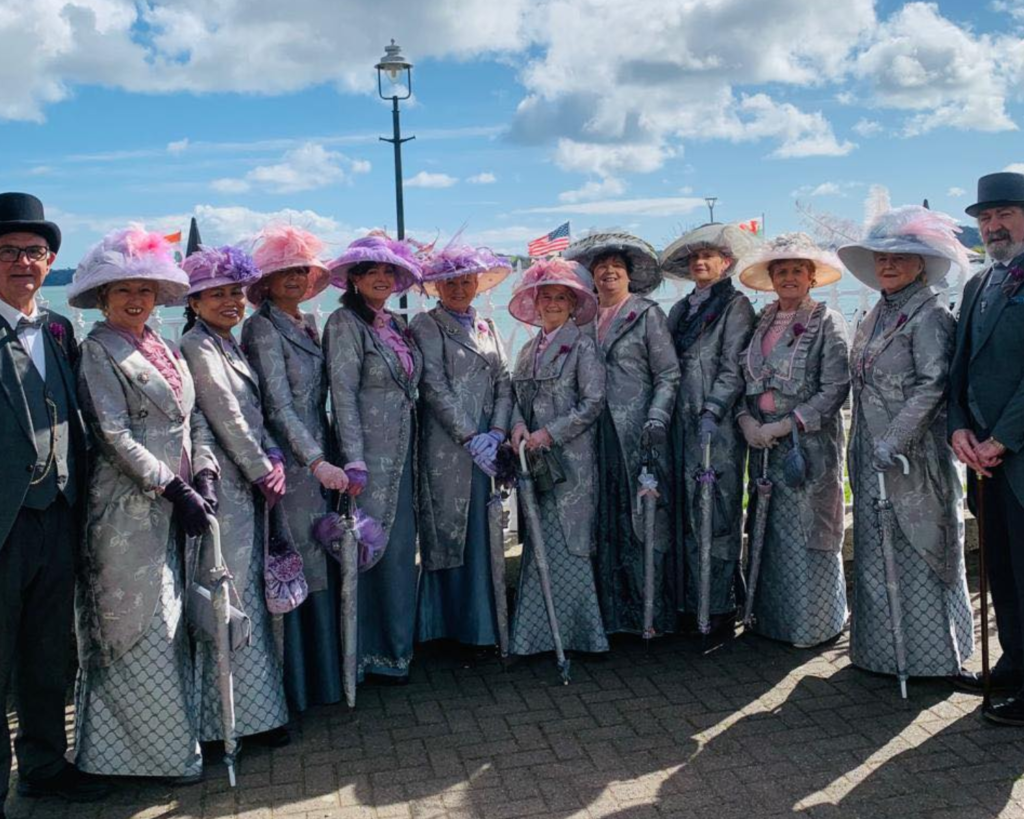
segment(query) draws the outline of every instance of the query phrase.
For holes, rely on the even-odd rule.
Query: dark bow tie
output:
[[[42,314],[35,319],[30,319],[23,317],[19,319],[16,328],[16,332],[19,333],[26,330],[33,329],[37,330],[42,328],[44,323]]]

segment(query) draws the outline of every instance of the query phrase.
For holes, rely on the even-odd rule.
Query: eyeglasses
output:
[[[9,263],[16,263],[23,254],[29,262],[37,262],[45,259],[50,252],[48,246],[38,245],[34,245],[28,247],[4,246],[0,247],[0,262]]]

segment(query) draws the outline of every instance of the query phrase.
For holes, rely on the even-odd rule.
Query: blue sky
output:
[[[377,99],[374,65],[392,36],[414,63],[414,99],[403,105],[404,153],[407,230],[422,238],[446,237],[464,225],[467,238],[510,252],[524,252],[526,241],[568,219],[577,235],[592,227],[625,226],[663,247],[683,229],[706,221],[705,196],[717,196],[716,217],[727,222],[766,215],[768,234],[807,227],[795,203],[859,222],[870,184],[886,185],[896,205],[922,200],[961,218],[980,174],[1024,164],[1024,0],[922,3],[807,0],[448,0],[444,2],[297,0],[284,4],[212,0],[138,3],[130,0],[0,0],[0,35],[9,46],[0,56],[0,187],[39,194],[67,234],[58,266],[71,266],[101,233],[134,219],[170,231],[197,214],[206,241],[237,241],[273,217],[312,227],[336,249],[368,228],[395,225],[392,148],[376,139],[391,132],[390,105]]]

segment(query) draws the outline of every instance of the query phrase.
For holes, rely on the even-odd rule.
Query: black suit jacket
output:
[[[0,549],[6,540],[28,490],[37,456],[31,431],[32,427],[25,396],[9,346],[17,341],[15,330],[0,317]],[[75,482],[80,494],[85,494],[87,469],[86,434],[77,399],[75,371],[79,353],[72,324],[68,319],[54,312],[43,310],[44,322],[43,335],[58,363],[71,409],[69,432],[75,456]]]
[[[1019,502],[1024,506],[1024,284],[1020,285],[1000,309],[1000,313],[990,325],[990,332],[976,344],[972,343],[971,324],[978,295],[985,286],[991,273],[991,266],[968,281],[961,304],[958,320],[955,351],[950,372],[950,390],[948,404],[948,429],[950,436],[958,429],[971,429],[982,440],[992,436],[1008,448],[1003,460],[1003,466]],[[968,404],[968,385],[973,388],[975,401],[982,417],[975,417]]]

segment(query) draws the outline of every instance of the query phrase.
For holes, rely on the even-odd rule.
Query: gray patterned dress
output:
[[[82,345],[78,384],[84,414],[97,445],[91,466],[86,535],[76,592],[80,669],[76,691],[76,760],[80,769],[89,773],[124,776],[182,777],[199,774],[202,769],[191,653],[183,609],[183,569],[180,557],[184,539],[172,517],[172,505],[156,492],[176,475],[218,468],[210,448],[212,437],[195,403],[194,385],[187,366],[164,341],[160,358],[176,371],[181,390],[177,392],[147,355],[121,333],[102,321],[94,327]]]
[[[897,522],[894,544],[909,676],[942,676],[956,674],[973,650],[973,625],[963,560],[962,491],[946,439],[945,396],[954,337],[954,320],[931,289],[917,282],[893,295],[884,295],[859,326],[851,355],[853,375],[854,423],[849,452],[849,467],[854,496],[854,572],[850,656],[855,665],[879,673],[896,674],[877,511],[878,481],[870,462],[876,441],[885,439],[909,459],[910,473],[905,477],[897,467],[885,472]]]
[[[241,597],[241,609],[251,618],[252,643],[232,652],[237,736],[249,736],[287,724],[289,718],[284,689],[282,663],[275,645],[271,617],[265,606],[263,576],[266,505],[253,484],[273,468],[266,453],[277,445],[264,427],[258,382],[235,339],[221,338],[201,320],[181,338],[180,347],[195,380],[197,401],[214,435],[214,453],[222,469],[218,489],[218,516],[224,558],[234,577],[233,586]],[[213,643],[204,634],[196,634],[195,673],[200,702],[200,737],[203,742],[222,739],[217,665]],[[204,537],[201,553],[191,555],[200,582],[212,566],[211,543]]]
[[[541,338],[540,332],[520,350],[512,380],[517,401],[511,425],[525,424],[531,432],[544,428],[550,433],[565,469],[567,481],[556,485],[551,492],[538,493],[540,519],[550,568],[552,591],[564,649],[599,653],[609,650],[597,596],[593,566],[596,471],[595,446],[596,424],[605,404],[605,374],[594,341],[570,321],[557,330],[546,349],[538,357],[536,351]],[[525,655],[551,651],[554,647],[530,540],[527,534],[509,646],[512,654]]]
[[[768,477],[772,486],[758,582],[755,591],[755,633],[808,648],[838,635],[847,617],[846,587],[841,554],[844,532],[844,499],[842,475],[843,434],[841,408],[849,392],[850,379],[846,325],[840,314],[809,298],[786,319],[776,301],[765,309],[742,359],[747,394],[738,411],[764,424],[787,417],[800,421],[800,445],[808,464],[807,482],[797,489],[786,485],[782,464],[794,445],[788,436],[767,451]],[[752,520],[759,500],[753,481],[761,475],[765,450],[751,450],[748,520]]]

